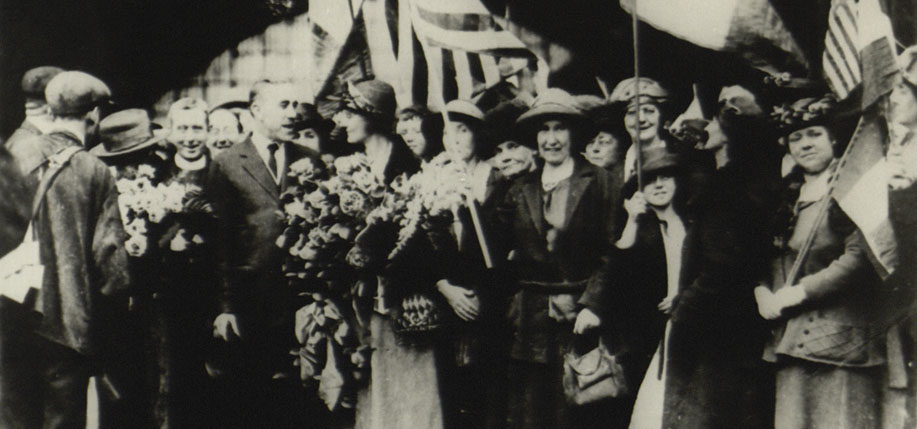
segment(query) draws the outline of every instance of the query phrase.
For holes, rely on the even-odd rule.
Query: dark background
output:
[[[67,69],[83,70],[98,76],[109,84],[119,105],[126,107],[148,107],[165,92],[183,84],[190,77],[202,72],[216,55],[278,20],[262,0],[0,0],[0,136],[8,136],[19,124],[23,118],[20,80],[23,72],[38,65],[57,65]],[[497,14],[508,5],[513,11],[513,18],[538,31],[545,37],[571,48],[575,52],[574,62],[551,78],[551,84],[577,92],[596,92],[593,76],[602,75],[611,85],[633,73],[630,18],[614,0],[523,1],[519,0],[483,0],[488,7]],[[641,68],[644,74],[671,84],[683,94],[692,80],[733,76],[748,71],[736,58],[698,48],[647,27],[641,27]],[[811,63],[818,65],[824,36],[825,17],[831,0],[772,0],[793,34],[809,55]],[[917,0],[881,0],[892,18],[898,40],[906,45],[914,44],[917,31]]]

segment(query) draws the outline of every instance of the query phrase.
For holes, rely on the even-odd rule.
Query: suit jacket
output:
[[[558,234],[553,252],[547,249],[546,234],[549,227],[543,213],[543,192],[540,169],[521,177],[514,182],[496,211],[494,246],[502,246],[502,250],[494,254],[505,256],[495,260],[504,260],[509,250],[515,254],[507,266],[521,284],[510,310],[516,332],[514,357],[545,362],[558,342],[552,337],[558,323],[548,315],[548,297],[557,294],[571,294],[580,306],[588,307],[598,314],[603,314],[607,303],[606,286],[610,280],[614,243],[617,237],[615,216],[621,188],[620,181],[606,171],[576,158],[570,185],[566,210],[567,226]],[[542,287],[535,283],[579,283],[579,286]]]
[[[124,304],[123,298],[128,286],[128,268],[127,255],[123,245],[126,236],[123,231],[118,203],[118,194],[113,177],[104,163],[86,152],[77,152],[60,172],[46,193],[36,221],[42,263],[46,266],[42,289],[42,307],[43,317],[38,332],[44,337],[84,354],[92,354],[98,351],[100,317],[115,305]],[[23,142],[27,146],[36,149],[36,156],[26,159],[17,159],[21,170],[31,172],[35,186],[28,189],[32,196],[37,190],[38,168],[44,160],[68,146],[82,145],[72,134],[52,132]]]
[[[881,347],[884,343],[887,326],[879,317],[886,308],[881,300],[881,283],[867,257],[867,245],[862,234],[832,200],[830,220],[820,222],[797,283],[806,290],[807,299],[785,322],[767,348],[765,356],[770,362],[780,359],[780,355],[840,366],[874,366],[884,363],[885,357]],[[784,278],[795,260],[802,243],[811,229],[818,210],[818,204],[811,204],[800,210],[794,232],[786,247],[773,264],[773,290],[785,288]]]
[[[209,170],[205,191],[217,217],[218,231],[217,243],[222,287],[220,302],[223,312],[232,313],[254,313],[263,316],[271,314],[282,316],[277,312],[291,302],[291,292],[284,283],[281,271],[282,253],[274,243],[284,229],[280,198],[281,192],[288,186],[287,172],[289,165],[307,156],[317,163],[321,162],[318,152],[290,143],[286,143],[286,165],[281,173],[281,185],[277,185],[249,138],[243,143],[235,145],[215,158]]]

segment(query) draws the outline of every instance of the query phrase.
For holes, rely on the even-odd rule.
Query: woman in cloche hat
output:
[[[418,170],[419,164],[401,139],[394,135],[396,104],[394,89],[389,84],[379,80],[369,80],[356,83],[348,82],[343,98],[344,104],[340,116],[341,126],[345,129],[347,144],[360,145],[362,150],[370,160],[372,173],[388,183],[403,173],[413,173]]]
[[[624,187],[626,222],[620,238],[615,244],[619,249],[619,269],[612,284],[616,298],[612,303],[611,314],[615,315],[616,327],[629,353],[627,375],[633,386],[639,386],[630,423],[630,428],[662,428],[662,422],[666,369],[668,320],[674,299],[678,292],[681,258],[687,223],[685,208],[687,193],[683,160],[662,147],[645,152],[643,168],[643,188],[638,190],[636,177],[632,177]]]
[[[511,349],[510,383],[508,419],[511,428],[576,427],[614,427],[612,408],[607,402],[578,407],[567,403],[562,387],[563,356],[575,342],[587,342],[590,349],[596,346],[594,334],[602,332],[605,325],[604,293],[610,261],[603,257],[611,252],[615,235],[615,206],[620,190],[620,182],[605,170],[590,164],[579,157],[588,137],[588,123],[571,95],[560,89],[549,89],[540,95],[529,110],[518,118],[517,124],[525,138],[523,142],[536,148],[541,162],[540,167],[516,180],[497,209],[498,224],[492,242],[500,244],[505,256],[510,250],[514,253],[508,267],[520,281],[510,308],[514,333]]]
[[[635,174],[636,166],[637,148],[644,150],[667,147],[668,133],[665,129],[665,123],[673,118],[673,113],[670,109],[671,104],[669,91],[658,82],[649,78],[642,77],[638,78],[629,78],[622,81],[616,86],[609,97],[609,101],[613,104],[621,107],[624,114],[623,122],[632,143],[625,154],[624,167],[624,176],[625,180]],[[640,108],[639,116],[637,110],[638,100]]]

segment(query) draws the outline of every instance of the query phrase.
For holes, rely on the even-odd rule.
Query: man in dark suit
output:
[[[277,427],[303,426],[304,403],[293,403],[302,392],[298,378],[287,375],[293,368],[290,353],[294,342],[293,321],[295,295],[284,279],[281,269],[283,259],[281,251],[274,243],[284,229],[279,196],[286,187],[288,166],[305,156],[321,162],[317,152],[289,143],[294,136],[297,103],[292,84],[261,81],[254,85],[250,94],[250,110],[254,119],[252,136],[242,143],[235,145],[215,158],[208,177],[206,191],[218,217],[220,270],[222,277],[221,312],[214,321],[214,335],[226,341],[238,364],[228,380],[225,418],[238,411],[241,415],[228,421],[229,425],[249,426],[253,424]],[[311,415],[309,424],[319,424]]]

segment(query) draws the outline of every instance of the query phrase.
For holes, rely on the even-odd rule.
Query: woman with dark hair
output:
[[[682,162],[677,155],[671,154],[664,149],[656,149],[646,153],[643,169],[644,180],[642,190],[638,188],[634,177],[624,186],[626,222],[616,246],[619,250],[616,274],[612,283],[611,306],[612,323],[619,333],[628,352],[627,376],[632,386],[639,386],[630,424],[632,428],[662,428],[662,422],[666,345],[664,335],[667,331],[667,322],[678,288],[683,244],[686,233],[685,203],[687,199]]]
[[[606,427],[609,423],[607,402],[578,407],[567,402],[562,388],[563,357],[577,341],[576,335],[596,332],[605,324],[605,288],[611,268],[610,259],[615,239],[615,207],[620,191],[620,182],[605,170],[594,166],[578,157],[588,137],[588,127],[583,114],[577,109],[572,96],[559,89],[550,89],[540,96],[529,111],[519,117],[517,123],[527,137],[523,142],[536,146],[542,164],[534,171],[516,179],[498,208],[494,243],[503,247],[499,255],[513,254],[506,263],[508,271],[518,279],[519,288],[513,297],[510,310],[513,338],[511,349],[509,407],[508,425],[513,428],[578,427]]]
[[[419,167],[417,159],[412,156],[410,151],[401,139],[394,136],[395,110],[396,104],[394,90],[389,84],[378,80],[370,80],[354,84],[348,83],[348,89],[344,96],[344,107],[341,113],[340,121],[346,132],[348,144],[361,145],[363,152],[369,159],[372,172],[387,184],[403,173],[413,174]]]
[[[771,398],[772,376],[759,358],[768,332],[764,322],[756,316],[753,289],[765,276],[770,240],[765,228],[768,203],[760,194],[755,159],[744,155],[748,146],[760,143],[738,132],[739,125],[766,121],[755,110],[724,106],[707,128],[709,136],[702,149],[715,153],[716,169],[691,202],[677,295],[673,302],[666,358],[663,428],[764,428],[772,425]]]
[[[453,100],[445,106],[445,123],[443,138],[447,160],[445,167],[456,171],[466,195],[464,204],[455,211],[451,232],[457,246],[452,251],[439,254],[440,277],[435,286],[457,318],[439,366],[443,375],[442,389],[451,427],[503,427],[505,416],[505,358],[506,342],[503,315],[505,311],[503,285],[496,279],[484,260],[482,246],[488,246],[487,242],[479,242],[478,228],[485,238],[492,235],[483,220],[491,218],[494,202],[501,199],[505,191],[505,181],[501,173],[486,160],[491,157],[494,145],[486,126],[484,113],[473,103],[463,100]],[[478,211],[479,223],[473,221],[471,209]]]
[[[594,165],[604,168],[617,175],[623,180],[623,169],[625,155],[630,147],[630,139],[620,119],[620,113],[614,105],[605,104],[590,110],[586,113],[592,120],[596,130],[595,136],[587,143],[583,155],[585,159]]]
[[[330,153],[330,134],[334,126],[333,121],[323,118],[319,113],[315,105],[308,103],[301,103],[297,105],[296,114],[296,119],[294,123],[294,128],[297,136],[293,139],[293,143],[309,148],[318,153],[322,154],[326,154]]]
[[[837,167],[836,150],[837,143],[831,124],[832,98],[798,100],[786,109],[780,123],[789,152],[798,167],[788,178],[789,183],[775,241],[779,246],[779,253],[773,262],[770,281],[755,289],[759,312],[764,318],[778,322],[779,326],[765,351],[765,359],[776,364],[776,400],[774,426],[780,428],[879,428],[882,423],[880,408],[881,386],[885,356],[884,343],[887,326],[882,319],[883,306],[881,283],[867,257],[867,245],[863,235],[829,195],[830,179]],[[810,234],[813,238],[796,278],[787,278]],[[827,203],[827,216],[820,219],[820,210]]]
[[[396,133],[400,136],[411,151],[421,162],[422,166],[444,150],[442,141],[443,131],[443,120],[441,115],[430,112],[425,106],[416,105],[402,109],[397,116]]]

